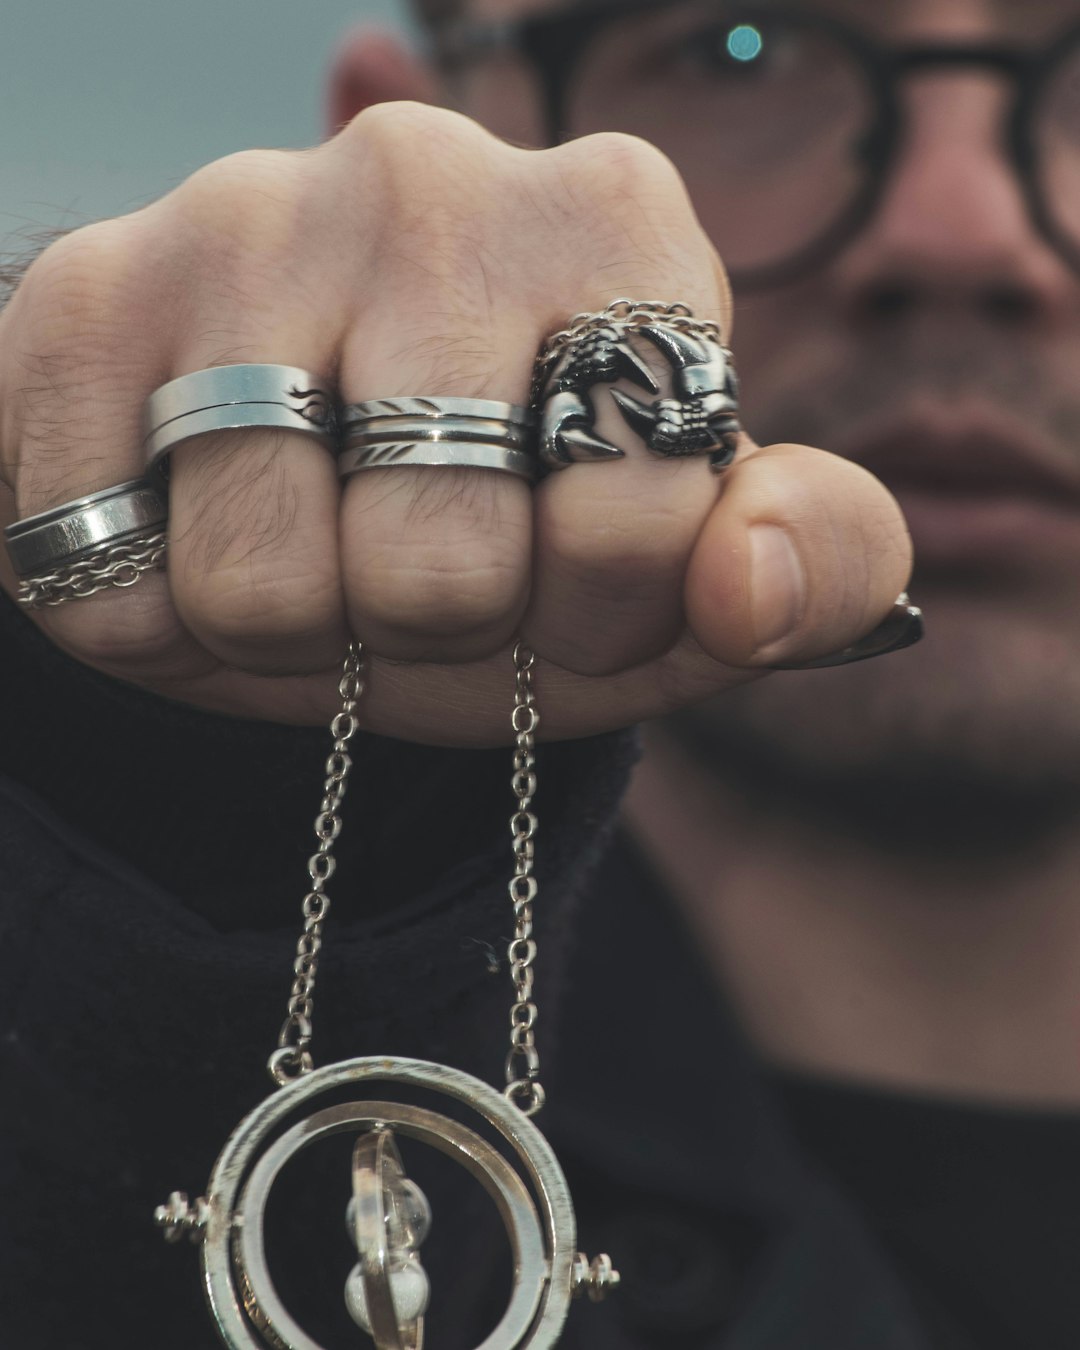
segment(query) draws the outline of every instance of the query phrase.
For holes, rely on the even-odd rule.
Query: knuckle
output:
[[[390,558],[371,568],[359,589],[358,602],[366,615],[389,629],[424,633],[437,638],[454,638],[501,629],[519,605],[522,587],[520,573],[514,565],[481,544],[456,551],[452,558],[437,552],[426,555],[414,548],[398,566]]]
[[[190,628],[212,647],[234,650],[247,646],[302,645],[340,622],[340,593],[336,582],[328,582],[326,574],[297,567],[256,569],[248,566],[236,565],[188,578],[177,593],[177,602]]]
[[[329,535],[312,514],[310,500],[289,477],[283,460],[270,449],[260,456],[250,453],[245,473],[236,473],[224,488],[219,474],[214,474],[214,454],[182,461],[175,488],[183,518],[172,545],[177,603],[193,628],[220,643],[249,643],[302,638],[323,631],[340,617],[341,592],[337,556]]]
[[[465,469],[423,470],[398,469],[358,477],[346,499],[344,533],[346,583],[352,609],[360,618],[373,621],[389,634],[412,633],[449,639],[499,631],[523,606],[528,587],[531,537],[528,495],[507,492],[508,485],[495,481],[500,476]]]
[[[190,247],[192,238],[200,261],[217,256],[230,264],[236,255],[256,257],[263,253],[278,257],[297,237],[307,159],[302,153],[277,150],[247,150],[237,152],[202,167],[157,205],[168,221],[169,239],[176,249],[175,227],[177,219],[186,227],[184,242]]]
[[[413,101],[392,101],[372,105],[361,112],[330,142],[366,160],[376,157],[392,172],[411,172],[418,157],[426,165],[443,163],[448,153],[455,160],[464,150],[473,155],[483,146],[493,147],[499,144],[497,139],[465,115],[448,109]]]
[[[491,200],[493,179],[500,174],[489,152],[499,142],[463,115],[417,103],[387,103],[364,110],[350,126],[348,146],[361,161],[361,177],[370,202],[378,204],[370,225],[382,244],[381,252],[398,264],[399,273],[413,263],[421,281],[461,290],[460,275],[476,278],[477,202]],[[481,235],[489,231],[498,212],[484,211],[480,218]]]
[[[374,269],[387,283],[371,301],[408,343],[416,339],[434,341],[451,364],[461,358],[470,371],[476,367],[475,338],[454,337],[454,330],[482,334],[490,328],[491,295],[507,291],[512,284],[515,232],[521,233],[521,221],[508,206],[513,180],[512,161],[500,152],[509,148],[462,114],[417,103],[385,103],[364,110],[328,145],[320,196],[339,213],[342,197],[356,204],[353,218],[364,222],[352,245],[362,253],[368,274]],[[454,327],[433,333],[432,315],[453,315]],[[491,369],[490,353],[479,353],[479,365]]]
[[[184,637],[170,603],[165,578],[144,576],[138,585],[122,592],[105,591],[63,607],[51,620],[50,629],[61,645],[90,667],[132,678],[147,670],[169,665]]]
[[[339,136],[348,158],[350,179],[361,187],[366,204],[365,219],[369,233],[380,241],[380,254],[392,265],[415,256],[426,272],[441,282],[462,266],[475,275],[475,262],[469,267],[470,251],[475,251],[477,239],[493,231],[501,233],[509,220],[503,205],[514,175],[511,149],[464,114],[419,103],[399,102],[374,105],[360,113]],[[340,166],[333,173],[336,193],[341,179]],[[416,255],[417,241],[422,241],[423,253]]]
[[[618,203],[662,193],[666,197],[675,192],[682,201],[686,196],[678,170],[665,153],[643,138],[620,132],[600,132],[588,135],[546,152],[593,196]]]
[[[180,186],[174,195],[191,199],[205,198],[212,205],[223,199],[231,201],[232,195],[248,195],[253,191],[268,188],[292,176],[293,164],[300,157],[289,150],[247,149],[224,156],[203,166],[190,175]]]
[[[131,289],[130,280],[137,267],[138,257],[136,217],[123,217],[89,225],[67,234],[48,247],[30,266],[15,296],[22,331],[29,344],[50,349],[58,342],[85,335],[89,327],[120,307]]]
[[[696,510],[691,513],[675,504],[661,500],[650,504],[643,502],[633,511],[589,503],[593,509],[589,517],[575,512],[553,523],[547,543],[561,562],[594,575],[644,581],[656,575],[658,569],[683,568],[704,513]]]
[[[653,144],[627,133],[602,131],[534,156],[546,162],[545,193],[579,244],[573,256],[594,288],[602,283],[608,298],[614,294],[651,294],[662,277],[677,288],[675,298],[687,298],[726,319],[725,286],[713,247],[698,222],[682,179],[672,161]]]

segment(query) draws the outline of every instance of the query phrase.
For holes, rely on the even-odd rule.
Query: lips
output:
[[[838,450],[878,476],[898,499],[912,534],[920,571],[925,565],[1002,561],[1020,556],[1029,561],[1043,553],[1080,552],[1080,445],[1073,449],[1047,440],[1011,414],[971,405],[951,408],[925,406],[899,418],[866,422],[849,430]]]

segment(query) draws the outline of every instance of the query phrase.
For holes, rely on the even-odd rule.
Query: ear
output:
[[[438,101],[438,87],[433,73],[423,58],[409,48],[404,37],[391,31],[362,27],[348,33],[338,47],[330,69],[326,99],[326,130],[331,136],[365,108],[384,101],[409,100],[433,103]]]

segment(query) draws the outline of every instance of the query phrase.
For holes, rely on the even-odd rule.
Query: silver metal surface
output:
[[[635,344],[637,338],[649,342],[667,362],[669,395],[649,403],[614,388],[610,397],[626,423],[652,453],[665,459],[707,454],[711,468],[719,472],[733,460],[738,440],[738,384],[729,349],[723,346],[717,325],[696,319],[682,302],[635,301],[624,298],[612,302],[603,312],[579,314],[565,328],[548,339],[536,360],[532,400],[542,407],[539,454],[546,469],[557,470],[578,462],[607,461],[624,457],[625,450],[595,432],[597,414],[591,390],[624,379],[657,396],[664,392]]]
[[[564,1326],[574,1285],[575,1221],[568,1187],[549,1144],[522,1112],[493,1087],[456,1069],[411,1059],[372,1057],[328,1066],[300,1077],[257,1107],[229,1138],[211,1176],[201,1254],[206,1292],[220,1335],[230,1350],[322,1350],[294,1323],[280,1303],[267,1272],[262,1232],[266,1198],[280,1169],[295,1152],[327,1134],[382,1123],[430,1144],[462,1163],[489,1190],[502,1215],[515,1256],[515,1285],[504,1319],[477,1350],[552,1350]],[[279,1135],[275,1132],[316,1096],[356,1083],[390,1082],[437,1092],[467,1105],[498,1132],[520,1160],[540,1203],[539,1216],[521,1179],[489,1144],[470,1130],[438,1114],[383,1101],[354,1102],[317,1113]]]
[[[391,399],[370,400],[346,405],[341,412],[342,427],[348,432],[356,424],[397,417],[407,417],[420,420],[441,421],[448,418],[501,422],[531,428],[537,426],[537,413],[530,407],[494,400],[448,397],[401,396]]]
[[[455,398],[400,397],[395,399],[372,400],[347,406],[344,412],[344,447],[337,463],[342,478],[364,469],[406,466],[487,468],[514,474],[532,481],[537,475],[538,463],[535,452],[537,413],[523,406],[491,400]]]
[[[155,531],[167,521],[167,503],[159,489],[141,479],[128,481],[79,498],[13,523],[4,529],[5,542],[16,574],[23,578],[54,570],[57,566],[102,549],[136,534]]]
[[[308,860],[307,868],[311,885],[302,902],[303,927],[298,940],[286,1017],[280,1029],[277,1046],[267,1065],[272,1078],[281,1086],[313,1070],[311,1050],[313,999],[323,927],[331,902],[324,888],[336,869],[333,847],[342,827],[340,809],[346,793],[352,762],[348,748],[360,725],[356,707],[365,687],[362,645],[354,641],[348,648],[338,689],[343,704],[329,725],[334,744],[326,762],[323,795],[314,827],[318,847]]]
[[[261,363],[240,363],[205,368],[179,377],[161,386],[150,395],[145,406],[144,423],[147,433],[195,411],[233,404],[261,403],[285,405],[298,412],[306,411],[312,424],[325,424],[333,412],[333,405],[324,380],[306,369],[285,365]]]
[[[135,584],[148,573],[165,570],[167,541],[164,530],[153,533],[141,532],[72,561],[49,573],[39,573],[19,581],[18,603],[31,610],[54,606],[111,588],[125,589]]]
[[[497,445],[507,449],[528,451],[533,442],[532,428],[526,425],[488,418],[446,417],[424,419],[405,417],[374,418],[354,424],[345,431],[345,448],[358,448],[392,442],[417,441],[433,443],[458,442]]]
[[[537,818],[530,808],[538,784],[535,769],[535,736],[540,720],[533,685],[534,653],[519,641],[513,651],[515,674],[515,702],[510,724],[515,737],[511,789],[517,805],[510,819],[514,870],[507,889],[514,908],[514,934],[508,946],[508,959],[515,997],[510,1012],[510,1046],[505,1063],[506,1097],[528,1116],[535,1115],[544,1105],[545,1092],[539,1080],[540,1062],[534,1039],[538,1008],[532,997],[537,946],[533,936],[533,904],[538,893],[538,883],[533,871]]]
[[[216,431],[252,427],[280,428],[308,433],[332,448],[336,444],[337,420],[334,401],[323,380],[301,368],[268,364],[235,364],[195,371],[163,385],[148,398],[144,411],[144,454],[148,469],[154,470],[174,446],[192,437]]]
[[[481,468],[510,473],[532,482],[538,475],[539,464],[534,454],[490,444],[428,440],[394,441],[343,451],[338,458],[339,475],[344,478],[362,470],[407,466],[431,466]]]

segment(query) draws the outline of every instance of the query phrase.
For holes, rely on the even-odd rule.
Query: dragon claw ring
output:
[[[738,384],[730,350],[723,345],[717,325],[695,319],[686,304],[620,299],[601,313],[579,315],[544,345],[535,364],[533,398],[541,413],[540,458],[549,470],[565,468],[571,463],[622,458],[625,450],[596,433],[596,387],[624,380],[653,396],[650,402],[615,387],[610,390],[611,399],[627,426],[654,455],[669,459],[707,454],[711,468],[718,472],[732,462],[738,443]],[[664,389],[644,357],[646,343],[656,350],[666,363],[668,389]]]

